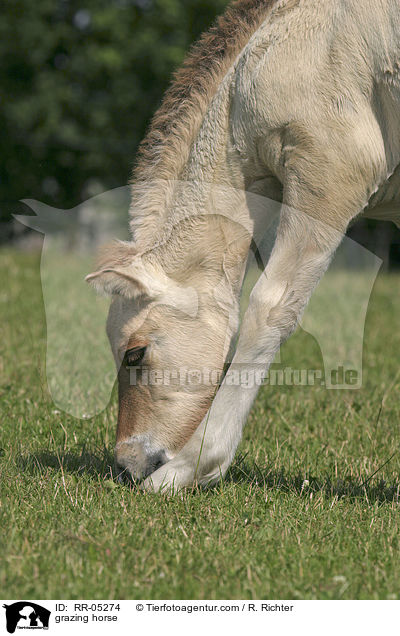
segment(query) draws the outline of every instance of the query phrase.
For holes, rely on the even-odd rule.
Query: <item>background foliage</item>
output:
[[[5,0],[2,4],[0,26],[0,62],[1,84],[0,121],[0,178],[1,220],[7,220],[17,201],[26,197],[38,199],[60,208],[68,208],[97,193],[126,183],[134,161],[136,150],[152,114],[159,103],[173,71],[181,62],[189,45],[213,20],[226,4],[225,0],[90,0],[84,2],[72,0]]]
[[[28,212],[19,201],[25,198],[37,199],[57,208],[68,209],[101,192],[126,184],[134,163],[136,149],[176,67],[180,64],[189,46],[226,6],[226,0],[67,0],[3,0],[0,13],[0,244],[13,238],[15,230],[22,231],[21,226],[9,223],[12,213]],[[352,230],[351,237],[380,256],[386,266],[400,267],[400,237],[393,225],[364,221]]]

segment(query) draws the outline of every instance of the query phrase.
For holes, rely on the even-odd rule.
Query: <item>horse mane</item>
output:
[[[222,76],[229,68],[240,51],[260,24],[267,12],[276,4],[277,0],[237,0],[228,6],[224,14],[218,17],[212,27],[200,36],[199,40],[192,46],[181,67],[175,72],[172,83],[165,93],[161,104],[153,117],[147,133],[139,147],[136,166],[133,173],[133,180],[146,178],[171,178],[171,171],[176,177],[176,169],[172,171],[169,159],[175,164],[181,157],[174,154],[177,145],[181,146],[182,137],[192,136],[192,119],[196,120],[193,110],[203,113],[220,82]]]
[[[165,198],[165,193],[155,192],[150,184],[170,181],[179,178],[186,163],[192,143],[196,135],[211,99],[215,95],[222,78],[228,71],[237,56],[274,6],[278,4],[278,0],[236,0],[228,6],[224,14],[218,17],[212,27],[202,35],[189,51],[181,67],[175,72],[173,80],[151,122],[147,133],[138,150],[136,163],[131,182],[132,191],[131,226],[134,235],[138,240],[137,230],[151,242],[150,236],[160,217],[160,204]],[[293,0],[288,0],[288,4],[293,4]]]

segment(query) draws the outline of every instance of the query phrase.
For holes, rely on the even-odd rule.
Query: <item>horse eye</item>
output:
[[[146,347],[136,347],[138,348],[133,348],[127,351],[125,355],[126,366],[130,367],[131,366],[138,366],[142,361],[146,351]]]

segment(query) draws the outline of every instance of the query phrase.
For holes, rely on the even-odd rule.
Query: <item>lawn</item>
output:
[[[117,407],[115,391],[107,409],[92,419],[78,419],[58,411],[47,391],[45,369],[46,329],[39,270],[39,255],[0,251],[0,264],[5,286],[0,293],[0,517],[0,598],[175,599],[394,599],[400,597],[400,434],[399,369],[400,331],[398,327],[400,312],[399,276],[379,274],[369,304],[365,331],[363,389],[336,391],[320,387],[263,387],[251,414],[236,460],[224,481],[214,489],[184,493],[172,498],[146,494],[113,482],[111,469]],[[322,368],[321,354],[315,339],[300,329],[282,349],[281,364],[299,368]]]

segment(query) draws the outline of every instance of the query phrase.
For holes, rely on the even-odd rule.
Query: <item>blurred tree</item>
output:
[[[225,0],[124,0],[3,0],[0,24],[0,73],[1,77],[0,110],[0,177],[1,221],[7,220],[20,198],[36,198],[60,208],[68,208],[97,193],[126,183],[134,161],[136,148],[144,134],[148,121],[158,104],[174,70],[181,62],[188,47],[225,7]]]
[[[136,149],[171,77],[172,72],[181,62],[188,47],[225,7],[228,0],[81,0],[3,0],[0,11],[0,217],[0,240],[9,240],[12,228],[6,223],[18,209],[18,200],[25,198],[35,198],[60,208],[69,208],[98,193],[127,183],[134,161]],[[352,237],[379,254],[389,266],[400,259],[398,231],[391,224],[382,235],[380,225],[370,221],[362,221],[351,230]]]

